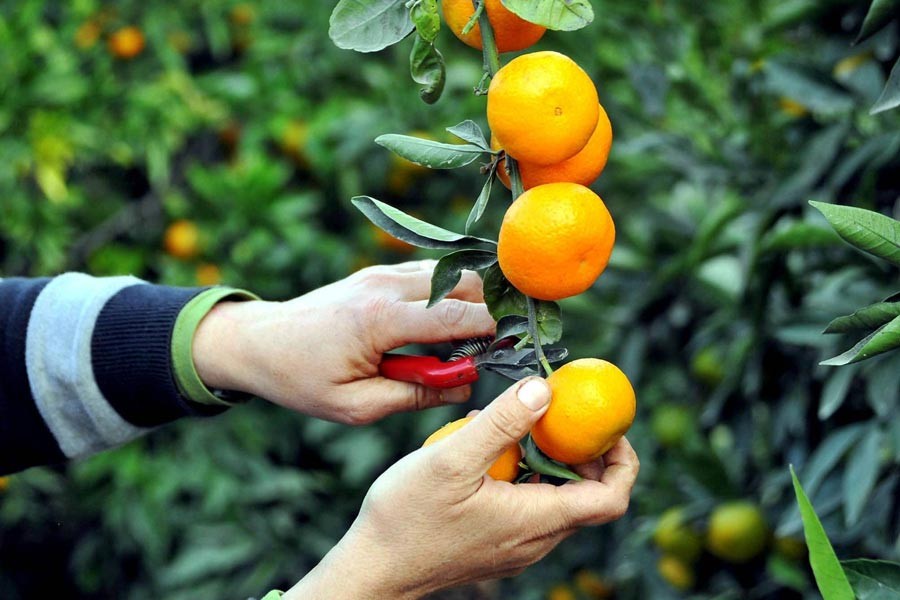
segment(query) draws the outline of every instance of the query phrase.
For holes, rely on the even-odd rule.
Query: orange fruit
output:
[[[491,82],[487,96],[487,116],[490,127],[498,142],[512,157],[528,163],[547,165],[558,163],[572,157],[584,148],[597,126],[599,115],[599,98],[595,87],[589,76],[570,58],[560,53],[546,51],[527,54],[517,57],[499,70]]]
[[[9,476],[3,476],[1,477],[0,478],[0,492],[3,492],[8,488],[10,479]]]
[[[760,554],[768,542],[769,532],[765,517],[759,507],[748,501],[735,501],[720,505],[711,513],[707,535],[707,547],[711,553],[724,561],[737,564],[746,562]]]
[[[89,20],[81,24],[76,31],[75,36],[75,45],[82,49],[88,49],[94,46],[102,33],[102,29],[99,23],[93,20]]]
[[[492,27],[499,52],[505,52],[522,50],[535,44],[545,33],[545,28],[522,19],[504,7],[500,0],[486,0],[485,9]],[[445,21],[456,37],[469,46],[481,50],[483,46],[480,27],[477,23],[465,36],[462,32],[474,13],[474,6],[471,0],[443,0],[442,7]]]
[[[605,600],[613,596],[614,590],[611,585],[604,580],[600,575],[593,571],[585,569],[583,569],[575,573],[573,580],[576,588],[582,595],[593,600]]]
[[[613,220],[602,200],[588,188],[574,183],[553,183],[535,187],[523,193],[507,210],[499,232],[498,255],[500,268],[508,280],[525,295],[544,300],[556,300],[579,294],[590,288],[606,267],[615,241],[615,228]]]
[[[568,584],[557,584],[547,591],[546,600],[579,600],[574,590]]]
[[[653,535],[654,542],[660,550],[685,562],[690,563],[697,559],[702,550],[703,541],[701,536],[687,520],[684,511],[681,507],[675,507],[667,510],[661,515]]]
[[[595,129],[584,148],[573,156],[559,163],[548,165],[534,164],[520,161],[518,166],[524,189],[529,189],[546,183],[569,182],[589,186],[599,177],[606,165],[611,147],[613,134],[610,121],[601,104],[598,121]],[[499,163],[498,175],[506,187],[511,189],[510,177],[505,171],[505,159]],[[493,134],[491,139],[492,149],[502,149]]]
[[[518,464],[522,457],[521,449],[518,444],[514,444],[507,449],[494,463],[489,469],[487,474],[495,480],[511,482],[518,476],[519,468]],[[445,425],[430,435],[423,444],[424,447],[445,438],[463,427],[472,420],[473,417],[466,417],[452,422]]]
[[[128,26],[117,30],[111,34],[108,40],[108,48],[111,54],[119,59],[129,60],[134,58],[142,52],[145,46],[145,39],[141,30],[134,26]]]
[[[166,230],[164,234],[164,247],[167,253],[176,258],[184,260],[190,259],[199,254],[200,238],[199,230],[195,223],[188,220],[178,220],[170,225]]]
[[[589,358],[576,360],[565,365],[550,375],[547,380],[552,392],[552,400],[549,408],[532,429],[531,435],[538,448],[551,458],[570,465],[582,464],[596,460],[612,448],[627,431],[634,420],[636,408],[635,393],[627,377],[618,367],[604,360]]]
[[[201,286],[213,286],[218,285],[221,281],[221,271],[217,265],[209,263],[204,263],[197,266],[195,273],[197,284]]]
[[[661,577],[676,589],[684,591],[693,587],[695,580],[695,576],[693,571],[690,566],[679,558],[669,555],[664,555],[658,560],[657,569]]]

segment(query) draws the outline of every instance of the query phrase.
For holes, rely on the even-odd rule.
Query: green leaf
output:
[[[594,20],[594,12],[589,0],[501,0],[504,7],[525,20],[545,27],[552,30],[563,31],[575,31],[588,25]]]
[[[466,234],[470,231],[471,227],[481,219],[489,201],[495,172],[497,167],[496,163],[492,166],[485,183],[467,219],[465,227]]]
[[[900,58],[898,58],[892,69],[888,80],[879,98],[870,110],[870,114],[875,114],[895,108],[900,106]]]
[[[525,454],[524,458],[525,462],[532,471],[539,474],[576,481],[581,481],[583,478],[569,469],[561,463],[551,459],[545,455],[541,451],[536,445],[530,435],[525,439]]]
[[[822,362],[819,364],[830,366],[840,366],[861,361],[877,355],[900,347],[900,316],[898,316],[858,342],[854,347],[842,354]]]
[[[419,37],[426,42],[433,43],[436,39],[441,27],[441,19],[438,7],[437,0],[415,0],[410,9],[410,16],[412,20]]]
[[[843,496],[845,523],[848,528],[853,526],[858,521],[876,483],[880,469],[881,460],[879,456],[881,449],[882,435],[874,425],[870,430],[866,432],[848,457],[848,466],[843,473]]]
[[[431,307],[442,300],[454,289],[461,279],[463,269],[477,271],[491,266],[497,262],[497,256],[496,251],[463,249],[446,255],[439,260],[434,270],[431,282],[431,294],[427,307]]]
[[[845,573],[857,596],[857,600],[894,600],[900,597],[900,564],[882,560],[856,559],[841,562]]]
[[[507,315],[527,316],[528,312],[526,297],[520,292],[506,279],[498,265],[493,265],[484,273],[484,296],[489,311],[493,318],[498,321]],[[539,333],[543,344],[550,344],[560,340],[562,332],[561,310],[557,302],[536,301],[536,313]]]
[[[496,338],[498,340],[513,336],[522,337],[528,334],[528,317],[517,315],[508,315],[501,318],[497,323]]]
[[[340,0],[331,15],[330,19],[329,36],[338,48],[367,52],[379,51],[404,39],[414,28],[405,0]]]
[[[775,252],[802,249],[828,247],[840,243],[840,239],[832,229],[802,221],[790,221],[765,235],[762,246],[765,252]]]
[[[423,101],[428,104],[432,104],[438,101],[444,89],[446,81],[446,66],[442,55],[432,43],[427,41],[420,36],[416,36],[410,56],[410,72],[413,80],[424,87],[420,89],[419,94]]]
[[[486,139],[482,130],[478,124],[471,120],[466,120],[445,130],[465,141],[484,149],[491,152],[490,146]]]
[[[374,224],[398,239],[419,247],[431,249],[445,249],[458,250],[486,244],[495,245],[496,243],[490,240],[456,233],[420,220],[397,209],[368,196],[357,196],[350,201]]]
[[[829,377],[823,388],[818,414],[819,420],[825,420],[831,417],[838,408],[843,404],[850,386],[857,371],[856,367],[834,371]]]
[[[473,162],[485,153],[484,149],[471,144],[448,144],[409,136],[394,134],[384,134],[375,139],[376,143],[390,150],[396,154],[412,162],[434,169],[453,169],[465,166]]]
[[[794,488],[800,510],[806,542],[809,549],[809,560],[820,592],[825,600],[855,600],[854,593],[828,539],[826,533],[800,483],[791,465],[790,470]]]
[[[813,201],[809,203],[820,211],[843,239],[852,245],[875,256],[887,260],[896,266],[900,266],[900,222],[876,212],[854,207],[829,204]]]
[[[868,12],[865,18],[858,36],[853,44],[857,44],[867,39],[882,29],[897,15],[898,9],[900,9],[900,0],[873,0]]]
[[[900,301],[894,302],[883,301],[861,308],[849,315],[833,319],[823,333],[845,333],[858,330],[870,330],[881,326],[900,315]]]

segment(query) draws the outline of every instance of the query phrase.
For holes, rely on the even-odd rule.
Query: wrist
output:
[[[368,544],[354,533],[355,526],[322,560],[317,566],[283,596],[283,600],[380,600],[388,597],[394,600],[417,600],[425,595],[416,585],[409,585],[397,579],[407,569],[392,564],[379,545]]]
[[[252,361],[249,353],[252,346],[253,324],[268,303],[261,301],[245,301],[241,302],[223,301],[214,306],[200,322],[192,341],[192,353],[194,365],[202,382],[209,388],[249,393],[255,393],[253,387]]]

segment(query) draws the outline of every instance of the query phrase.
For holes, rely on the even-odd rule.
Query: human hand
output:
[[[379,376],[378,367],[384,352],[411,343],[433,343],[493,334],[496,325],[484,305],[481,280],[475,272],[465,271],[457,288],[445,300],[426,310],[434,261],[416,261],[397,265],[368,267],[344,279],[287,302],[224,302],[215,307],[201,323],[193,341],[194,361],[201,378],[209,387],[246,392],[309,415],[349,424],[366,424],[393,413],[467,401],[471,391],[468,386],[440,391],[416,384],[389,380]]]
[[[529,378],[512,386],[463,428],[442,440],[410,454],[387,470],[372,486],[350,531],[319,565],[285,595],[285,599],[414,599],[440,589],[475,581],[515,575],[543,557],[559,543],[580,528],[616,520],[625,514],[639,467],[637,456],[624,437],[599,462],[576,467],[585,480],[559,486],[537,483],[517,485],[493,480],[485,474],[492,463],[510,446],[518,442],[547,409],[551,391],[542,379]]]

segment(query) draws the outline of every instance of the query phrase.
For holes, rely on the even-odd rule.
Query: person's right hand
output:
[[[285,599],[362,599],[373,598],[412,599],[440,589],[475,581],[515,575],[542,558],[561,541],[582,527],[601,524],[620,518],[626,511],[639,467],[637,456],[624,437],[597,463],[577,467],[586,480],[558,486],[536,483],[518,485],[494,480],[485,475],[491,464],[510,446],[520,441],[545,411],[551,399],[548,385],[540,378],[529,378],[512,386],[466,426],[445,439],[410,454],[386,471],[372,486],[350,531],[319,565],[285,595]]]

